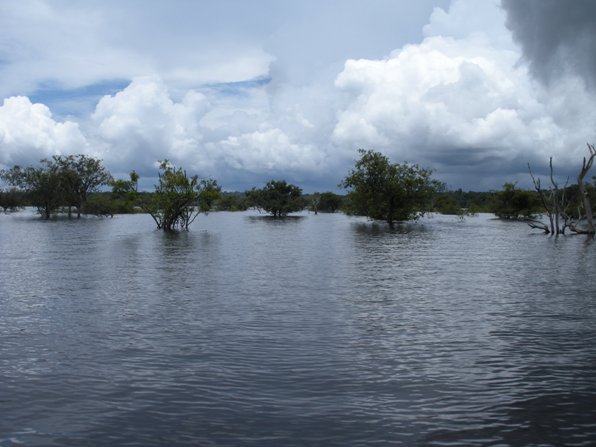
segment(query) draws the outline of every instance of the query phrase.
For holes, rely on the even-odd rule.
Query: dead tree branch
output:
[[[578,220],[569,224],[569,227],[573,232],[581,234],[596,234],[592,209],[590,199],[585,187],[584,179],[592,167],[594,159],[596,156],[596,149],[593,144],[587,143],[588,150],[589,154],[588,158],[584,157],[583,159],[582,168],[581,168],[577,178],[578,187],[584,210],[586,219],[586,228],[584,229],[576,227],[577,225],[582,219],[581,209],[578,208]]]
[[[567,202],[565,191],[566,191],[569,179],[565,182],[565,187],[561,190],[554,176],[553,161],[551,156],[549,162],[549,175],[551,186],[547,192],[542,187],[540,178],[536,178],[532,172],[530,164],[528,162],[528,169],[534,185],[546,214],[549,220],[549,225],[533,220],[529,225],[533,228],[540,229],[548,233],[555,235],[564,234],[568,220],[565,210]],[[563,225],[561,225],[561,218],[563,221]]]

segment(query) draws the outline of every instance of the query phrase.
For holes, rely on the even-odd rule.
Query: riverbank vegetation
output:
[[[595,146],[588,144],[588,156],[584,158],[575,184],[561,184],[555,180],[552,158],[549,165],[550,171],[546,185],[528,167],[534,190],[519,189],[516,183],[506,182],[501,190],[482,192],[449,190],[432,176],[432,171],[413,164],[392,162],[380,152],[361,150],[353,168],[339,185],[347,191],[344,195],[329,191],[304,194],[299,186],[280,180],[272,180],[259,189],[255,187],[247,191],[223,191],[214,179],[202,179],[166,161],[159,162],[155,191],[138,191],[139,175],[133,170],[127,179],[114,179],[99,160],[83,155],[59,156],[41,160],[37,166],[17,167],[0,171],[0,209],[5,213],[17,211],[26,206],[36,207],[41,217],[47,219],[60,214],[79,219],[81,215],[112,216],[116,214],[145,213],[150,215],[160,230],[187,230],[199,214],[211,211],[240,211],[256,208],[276,218],[282,218],[294,212],[306,210],[315,214],[341,212],[385,221],[391,225],[400,221],[415,220],[427,213],[432,212],[462,217],[480,212],[493,213],[501,219],[526,221],[530,226],[550,234],[564,234],[566,230],[576,233],[595,234],[591,204],[596,200],[596,184],[586,180],[596,155]]]

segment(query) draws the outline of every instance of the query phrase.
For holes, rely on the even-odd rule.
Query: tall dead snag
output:
[[[541,229],[546,233],[555,235],[564,234],[565,229],[568,225],[568,219],[565,213],[566,203],[566,198],[565,191],[567,187],[568,179],[564,187],[561,191],[558,184],[554,179],[552,157],[551,156],[549,162],[551,186],[547,192],[542,187],[540,178],[536,178],[533,174],[529,162],[528,169],[534,185],[534,187],[538,194],[549,220],[550,226],[542,222],[534,220],[529,221],[528,224],[533,228]],[[563,225],[559,224],[561,219],[563,219]]]
[[[590,199],[585,187],[584,180],[585,177],[592,167],[594,159],[596,156],[596,150],[593,144],[587,143],[589,154],[589,158],[584,157],[582,166],[577,179],[579,191],[586,218],[586,229],[581,229],[577,227],[577,223],[582,220],[582,216],[581,209],[578,208],[578,220],[575,222],[570,222],[569,227],[573,232],[583,234],[596,234]]]

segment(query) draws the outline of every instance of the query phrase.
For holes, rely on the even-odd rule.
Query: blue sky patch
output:
[[[272,81],[271,77],[263,77],[250,80],[234,82],[206,84],[204,87],[216,92],[221,95],[232,96],[240,96],[245,95],[248,90],[264,87]]]
[[[48,106],[52,111],[54,115],[65,117],[70,116],[81,117],[90,114],[94,109],[101,97],[108,95],[113,95],[122,90],[130,84],[130,80],[120,79],[108,80],[73,89],[64,89],[52,82],[43,83],[40,88],[28,96],[33,103],[42,103]]]

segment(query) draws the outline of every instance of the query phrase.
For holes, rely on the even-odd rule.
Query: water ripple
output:
[[[483,215],[463,221],[440,217],[394,228],[340,215],[308,215],[281,223],[249,213],[217,213],[201,218],[190,233],[165,235],[153,230],[151,220],[142,215],[68,222],[42,222],[27,216],[0,216],[0,339],[0,446],[154,446],[329,446],[400,445],[407,446],[587,446],[596,444],[596,288],[594,247],[579,238],[536,238],[524,225],[497,221]]]

